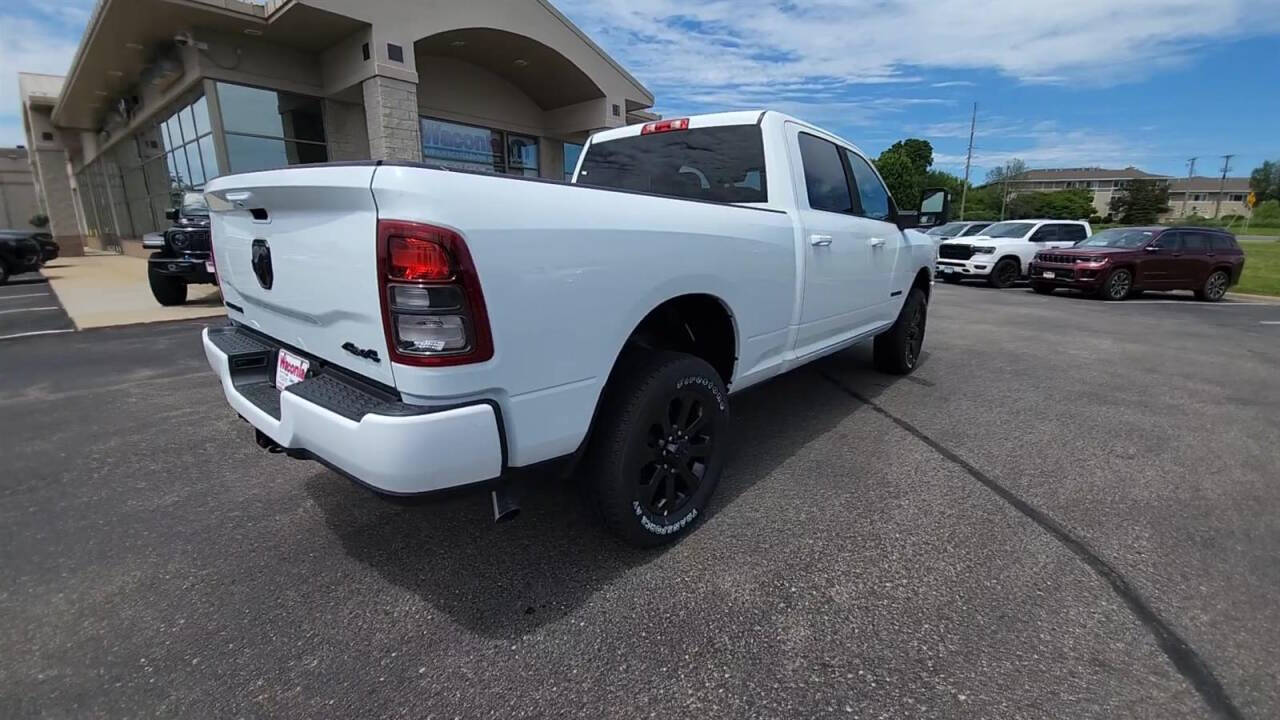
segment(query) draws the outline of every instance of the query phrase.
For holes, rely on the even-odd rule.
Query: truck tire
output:
[[[927,316],[927,298],[920,288],[912,288],[896,320],[889,330],[875,337],[873,349],[873,357],[876,368],[885,373],[899,375],[910,374],[918,364],[924,338]]]
[[[7,283],[10,274],[7,265],[2,261],[0,261],[0,285],[3,285]]]
[[[185,304],[187,296],[187,283],[180,278],[163,275],[148,267],[148,276],[150,288],[157,302],[163,306],[175,306]]]
[[[719,479],[726,458],[729,418],[726,389],[718,373],[701,358],[677,352],[642,353],[624,358],[605,396],[582,470],[591,498],[607,529],[628,544],[639,547],[653,547],[671,542],[687,534],[701,517]]]
[[[1003,258],[995,264],[987,278],[988,284],[992,287],[1001,289],[1011,287],[1017,280],[1020,274],[1020,268],[1017,260],[1010,258]]]

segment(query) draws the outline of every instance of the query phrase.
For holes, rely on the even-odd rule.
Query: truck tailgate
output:
[[[372,164],[289,169],[227,176],[211,182],[205,192],[210,204],[212,239],[222,292],[231,318],[305,352],[385,384],[394,385],[382,317],[377,270],[377,209],[370,187],[375,168]],[[351,345],[363,355],[342,348]]]

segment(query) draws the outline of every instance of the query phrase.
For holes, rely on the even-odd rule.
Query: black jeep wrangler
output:
[[[144,238],[143,247],[157,250],[150,255],[148,271],[149,284],[155,298],[161,305],[169,306],[185,304],[188,284],[217,284],[211,244],[209,210],[202,194],[197,192],[185,192],[178,208],[166,211],[166,218],[175,224],[162,234],[157,233]]]

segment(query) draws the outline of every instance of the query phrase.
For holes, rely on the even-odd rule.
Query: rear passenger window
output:
[[[1046,242],[1057,241],[1059,238],[1058,227],[1054,225],[1045,225],[1036,230],[1030,239],[1035,242]]]
[[[1210,246],[1214,251],[1235,249],[1236,246],[1232,238],[1225,235],[1214,234],[1210,236]]]
[[[888,221],[891,216],[889,193],[875,172],[864,159],[847,149],[842,149],[849,165],[860,201],[861,207],[861,215],[868,218]]]
[[[1182,251],[1192,253],[1202,253],[1206,251],[1209,243],[1205,233],[1197,232],[1182,232]]]
[[[854,212],[850,190],[843,164],[840,158],[839,150],[835,144],[811,135],[801,133],[798,137],[809,205],[812,209],[843,213],[850,213]]]
[[[1077,243],[1086,238],[1086,233],[1083,226],[1071,224],[1059,225],[1059,240]]]

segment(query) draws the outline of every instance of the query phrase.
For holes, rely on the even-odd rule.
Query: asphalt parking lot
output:
[[[58,333],[73,330],[74,326],[46,279],[38,271],[12,276],[6,284],[0,287],[0,341],[33,335]]]
[[[0,344],[0,716],[358,717],[1280,717],[1280,381],[1280,304],[1203,304],[1158,296],[1122,303],[943,285],[934,294],[922,368],[905,380],[876,374],[864,347],[844,353],[734,397],[738,445],[704,525],[673,548],[645,553],[623,548],[597,530],[568,483],[546,482],[511,525],[492,525],[486,497],[465,494],[412,505],[387,503],[319,466],[259,451],[206,369],[194,322],[28,337]]]

